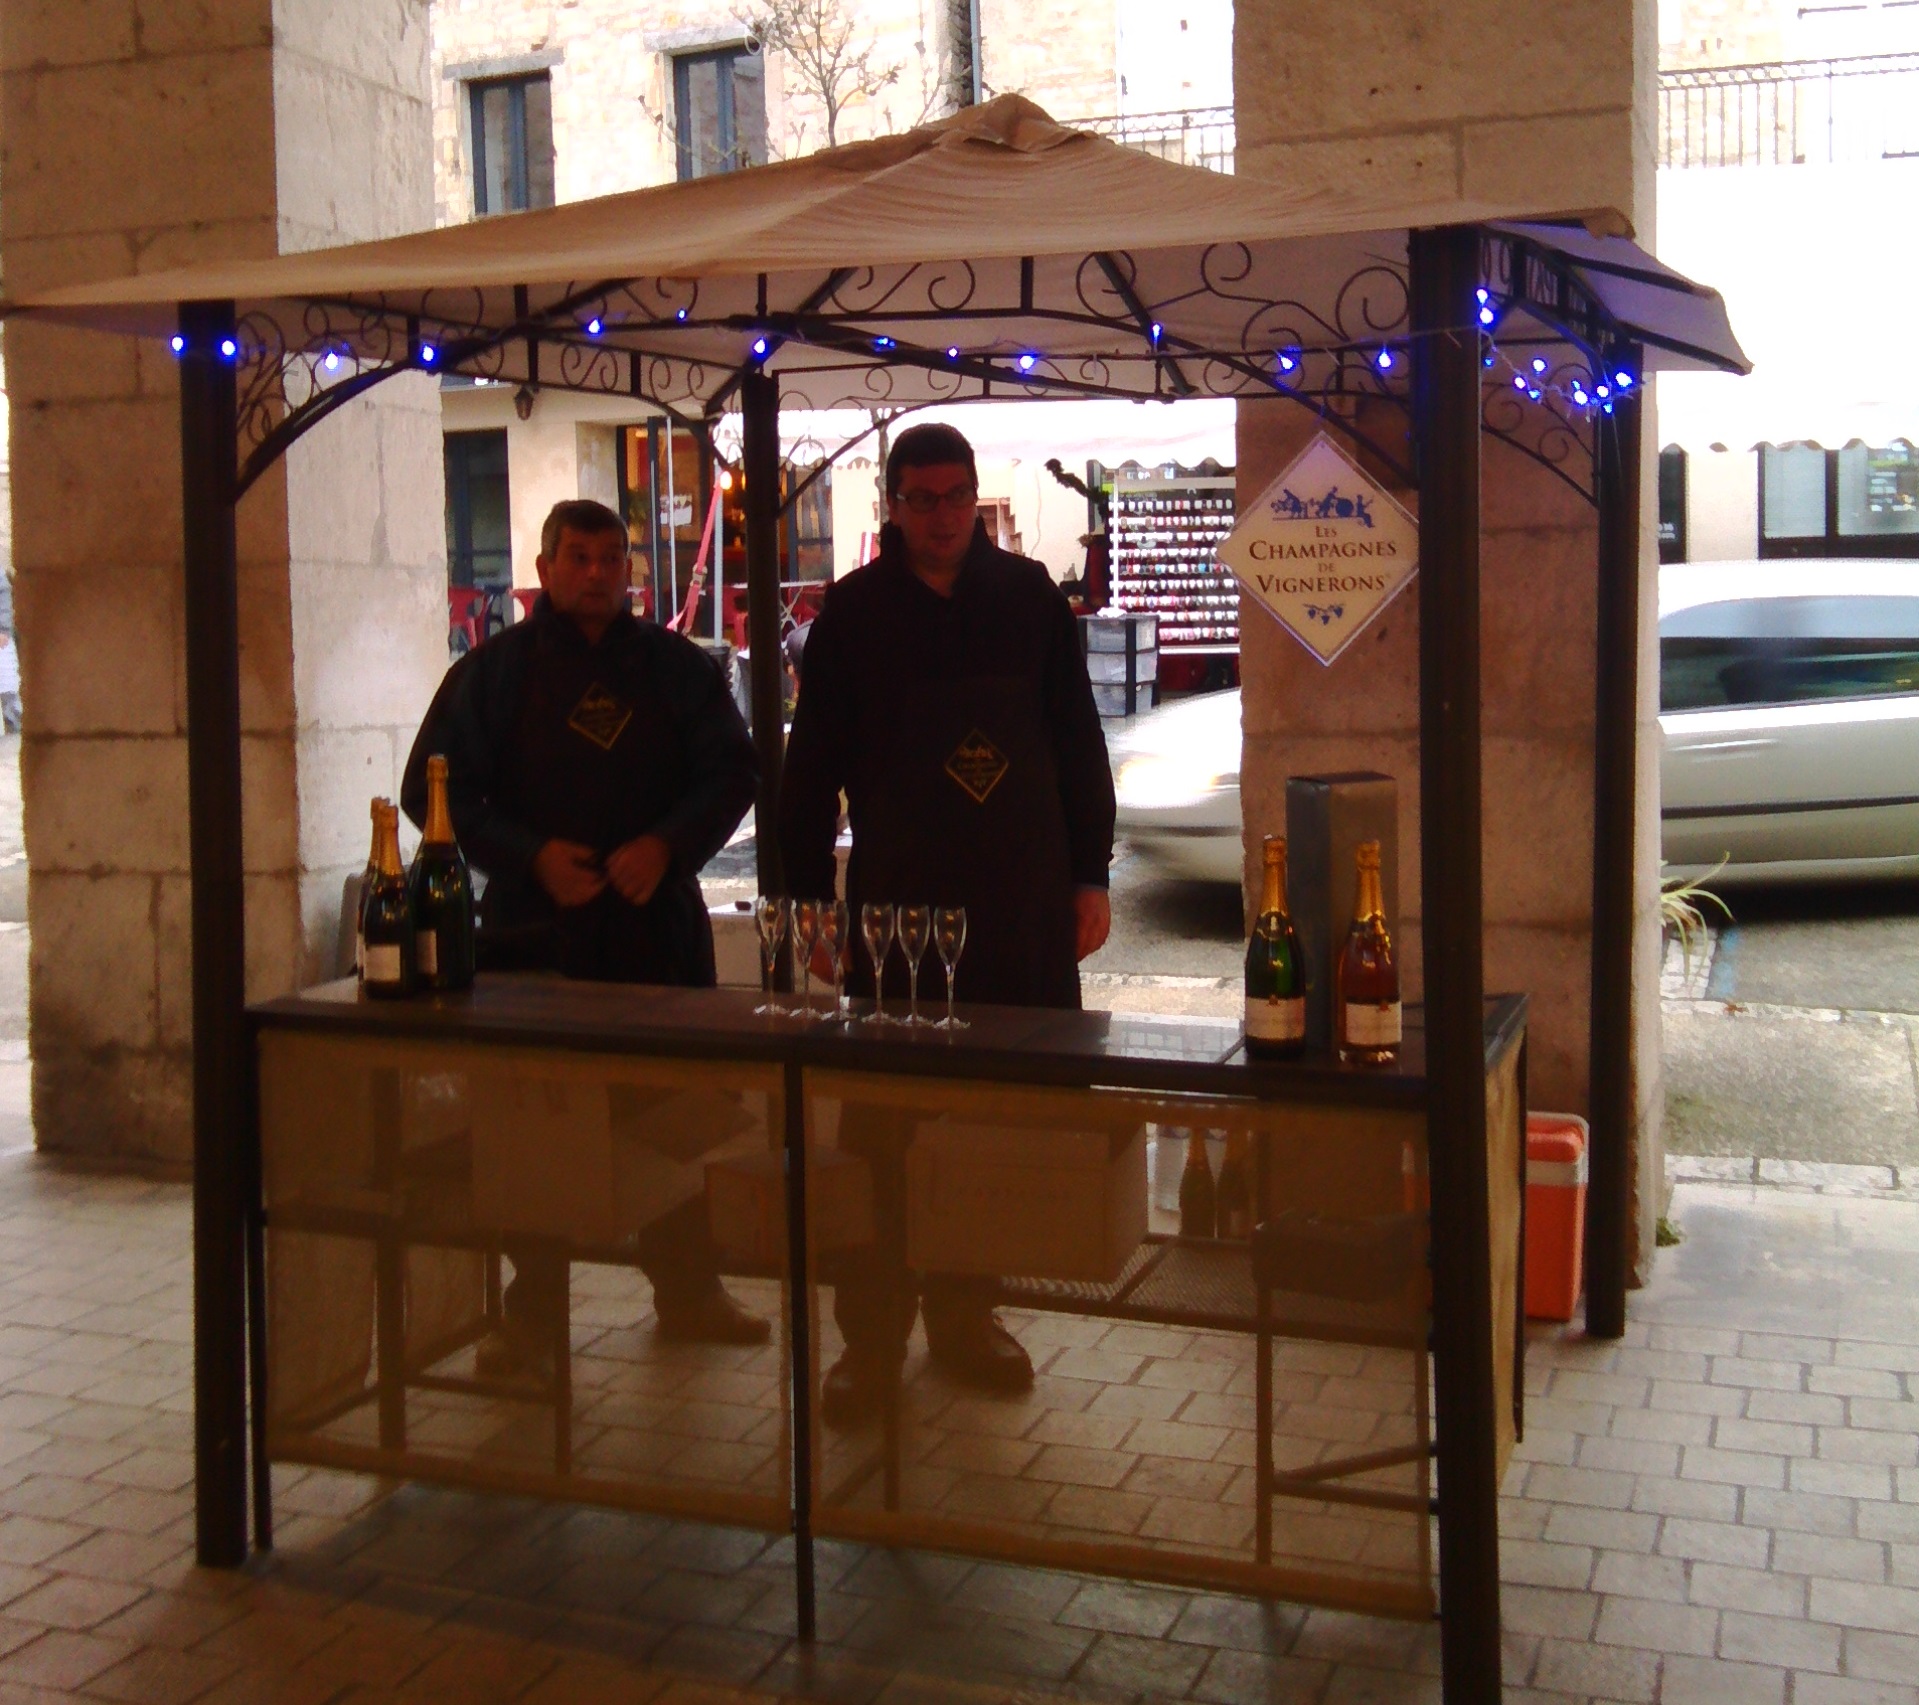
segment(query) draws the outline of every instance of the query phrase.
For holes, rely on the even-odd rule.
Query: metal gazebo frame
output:
[[[1500,1666],[1497,1481],[1481,1012],[1483,1007],[1479,557],[1481,430],[1510,442],[1577,488],[1599,511],[1587,1330],[1597,1337],[1623,1333],[1632,1173],[1631,1002],[1639,642],[1640,379],[1650,359],[1744,370],[1735,345],[1696,335],[1699,292],[1625,242],[1566,227],[1480,220],[1390,230],[1406,249],[1350,272],[1318,307],[1239,286],[1254,270],[1254,251],[1233,241],[1181,252],[1182,285],[1149,280],[1141,257],[1113,247],[1082,254],[1070,312],[1035,298],[1036,268],[1062,256],[1002,256],[1003,299],[966,262],[832,268],[782,306],[766,272],[723,280],[718,305],[700,303],[701,281],[635,277],[560,287],[475,288],[462,302],[365,294],[301,296],[300,323],[288,327],[221,294],[117,295],[116,304],[175,302],[183,477],[193,967],[196,1482],[200,1561],[230,1567],[247,1555],[248,1355],[259,1365],[266,1323],[248,1304],[248,1268],[261,1260],[258,1185],[240,1141],[252,1091],[245,1013],[236,503],[267,466],[341,405],[398,373],[460,373],[640,399],[673,415],[742,413],[753,732],[762,762],[760,822],[773,822],[781,769],[778,554],[781,385],[808,406],[895,401],[880,374],[915,374],[915,397],[1286,395],[1418,487],[1420,787],[1431,1186],[1443,1649],[1448,1701],[1498,1699]],[[124,311],[49,300],[7,310],[124,325]],[[1185,335],[1174,310],[1231,308],[1229,334]],[[1052,359],[1031,352],[1033,326],[1069,326],[1079,351]],[[688,355],[674,340],[704,335],[739,351],[731,364]],[[1692,305],[1671,327],[1643,308],[1664,290]],[[761,886],[781,890],[776,841],[761,835]],[[997,334],[982,347],[947,343],[957,325]],[[1608,304],[1609,280],[1635,295],[1632,313]]]

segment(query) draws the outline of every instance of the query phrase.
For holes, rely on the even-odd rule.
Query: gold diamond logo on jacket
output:
[[[568,726],[604,750],[610,751],[631,719],[632,710],[595,682],[581,698],[568,719]]]
[[[945,770],[975,802],[983,804],[1009,768],[1009,761],[980,730],[973,729],[945,762]]]

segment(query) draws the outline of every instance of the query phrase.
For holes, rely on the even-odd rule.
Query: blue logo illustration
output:
[[[1272,502],[1271,509],[1276,518],[1295,521],[1332,519],[1356,521],[1369,528],[1375,525],[1369,499],[1363,493],[1350,496],[1342,495],[1335,484],[1319,497],[1301,498],[1288,487]]]
[[[1307,618],[1319,621],[1323,626],[1329,626],[1336,620],[1343,618],[1344,612],[1343,605],[1320,606],[1309,604],[1302,607]]]

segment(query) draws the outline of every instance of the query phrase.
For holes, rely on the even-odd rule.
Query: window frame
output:
[[[1839,460],[1843,450],[1798,444],[1762,444],[1758,456],[1758,522],[1757,554],[1760,559],[1843,558],[1894,560],[1919,559],[1919,531],[1907,533],[1847,534],[1840,531],[1839,500]],[[1770,452],[1795,449],[1818,449],[1824,459],[1824,535],[1773,537],[1766,530],[1767,470]]]
[[[554,154],[551,136],[551,76],[548,70],[502,76],[480,77],[467,80],[469,135],[475,217],[528,210],[535,205],[531,200],[532,163],[529,150],[527,123],[527,89],[536,82],[548,86],[548,143],[549,162]],[[485,100],[489,92],[498,90],[507,92],[506,177],[506,206],[490,208],[487,197]]]
[[[513,572],[510,444],[505,428],[448,431],[443,434],[443,458],[447,497],[447,581],[449,588],[483,587],[493,592],[513,585]],[[505,549],[478,550],[474,544],[473,477],[473,451],[478,440],[487,440],[499,453],[504,502]],[[481,557],[491,561],[504,557],[504,581],[480,577],[476,568]]]
[[[1689,560],[1689,457],[1684,447],[1668,446],[1658,453],[1656,479],[1657,502],[1655,519],[1660,564],[1683,563]],[[1668,469],[1676,469],[1673,479],[1676,486],[1676,513],[1674,517],[1674,539],[1669,543],[1664,536]]]
[[[734,171],[757,162],[739,159],[740,147],[734,64],[741,58],[759,58],[764,78],[764,52],[739,43],[672,54],[677,180],[682,181]],[[716,66],[716,90],[717,156],[728,163],[705,173],[695,172],[691,79],[695,67],[708,64]]]

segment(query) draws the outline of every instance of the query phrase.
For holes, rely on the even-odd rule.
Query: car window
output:
[[[1809,597],[1727,600],[1675,612],[1661,621],[1661,710],[1668,711],[1919,694],[1919,597],[1880,596],[1866,597]]]

